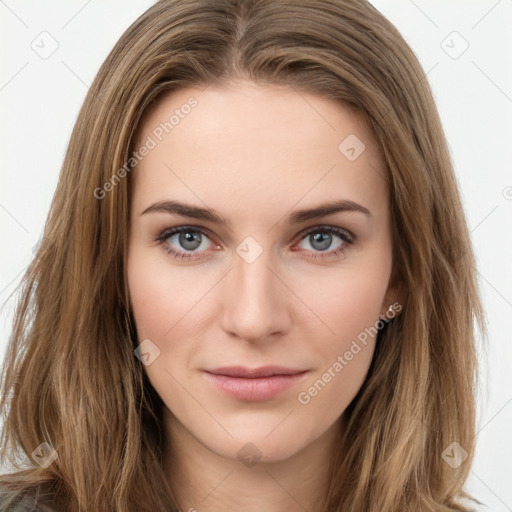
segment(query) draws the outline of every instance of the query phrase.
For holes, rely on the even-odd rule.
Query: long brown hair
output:
[[[135,134],[145,111],[165,91],[245,77],[258,83],[283,84],[357,107],[365,117],[381,147],[387,167],[393,227],[394,270],[405,293],[403,312],[380,333],[371,368],[359,393],[342,416],[344,428],[332,460],[324,512],[399,511],[469,511],[462,499],[472,498],[463,490],[475,449],[476,336],[474,322],[485,332],[485,321],[479,297],[473,251],[445,138],[427,80],[414,54],[391,23],[364,0],[162,0],[150,8],[126,30],[105,61],[88,92],[72,134],[40,246],[22,281],[21,295],[3,367],[1,403],[4,423],[1,447],[1,462],[9,461],[15,470],[0,480],[12,490],[39,490],[42,496],[55,496],[55,506],[65,511],[155,512],[176,506],[162,463],[167,441],[162,424],[162,402],[146,378],[143,367],[132,351],[139,344],[131,311],[125,271],[131,176],[137,170],[133,155]],[[36,463],[33,451],[54,448],[58,457],[46,468]],[[455,450],[463,463],[448,464]]]

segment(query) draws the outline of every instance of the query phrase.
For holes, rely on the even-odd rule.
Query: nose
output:
[[[231,335],[252,343],[262,343],[283,335],[291,328],[291,317],[289,309],[292,304],[292,292],[287,288],[275,267],[270,250],[265,250],[253,261],[245,259],[235,252],[233,256],[233,268],[224,279],[223,288],[223,308],[221,319],[223,329]]]

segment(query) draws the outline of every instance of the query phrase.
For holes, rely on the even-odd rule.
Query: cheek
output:
[[[322,312],[322,320],[335,333],[315,341],[315,351],[321,361],[312,377],[298,392],[297,401],[313,419],[322,415],[324,423],[332,423],[341,415],[359,391],[365,379],[372,360],[375,347],[380,302],[383,298],[378,287],[360,282],[355,286],[338,287],[318,298],[315,304],[317,311]]]
[[[188,321],[191,310],[201,297],[201,284],[181,269],[177,269],[173,272],[172,266],[161,256],[134,246],[130,251],[127,262],[127,274],[130,298],[139,344],[148,339],[158,347],[159,353],[144,369],[152,385],[167,406],[177,413],[187,410],[187,395],[182,392],[179,382],[184,382],[187,369],[187,363],[190,347],[197,335],[194,324]],[[187,383],[187,389],[191,392],[196,393],[192,383]],[[196,415],[201,411],[194,411]]]
[[[315,317],[310,321],[321,322],[322,336],[318,337],[317,349],[331,351],[335,349],[341,349],[348,343],[366,329],[375,325],[378,320],[389,277],[384,266],[368,266],[354,266],[341,269],[338,273],[333,272],[327,273],[323,276],[317,275],[311,280],[302,280],[301,286],[296,288],[298,296],[302,298]],[[326,339],[331,340],[326,344]]]
[[[127,262],[127,275],[132,309],[139,343],[149,338],[158,348],[159,354],[150,365],[145,366],[145,370],[153,386],[168,405],[178,410],[182,406],[183,394],[178,382],[182,382],[186,379],[190,361],[198,350],[197,341],[201,336],[201,332],[208,324],[203,311],[206,296],[211,288],[212,278],[206,273],[202,274],[192,267],[174,267],[163,252],[142,248],[135,246],[130,250]],[[194,383],[187,383],[187,389],[195,392]]]
[[[366,264],[344,269],[337,274],[336,279],[331,275],[315,280],[316,287],[304,286],[299,292],[310,308],[328,329],[322,329],[327,335],[319,336],[314,340],[315,351],[321,362],[312,378],[302,388],[297,398],[299,403],[314,415],[319,414],[327,414],[326,420],[333,421],[342,413],[356,395],[364,381],[373,357],[382,302],[388,283],[388,262],[387,254],[383,253]]]
[[[127,264],[127,273],[131,304],[138,334],[140,340],[147,338],[153,338],[164,341],[172,336],[175,330],[180,329],[180,336],[186,335],[187,325],[187,316],[194,306],[198,304],[208,290],[208,282],[202,283],[199,274],[193,275],[189,269],[173,267],[171,263],[156,250],[148,251],[135,247],[130,252]]]

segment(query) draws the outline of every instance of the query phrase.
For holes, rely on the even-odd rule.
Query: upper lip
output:
[[[218,375],[243,378],[260,378],[281,375],[293,375],[303,373],[307,370],[292,369],[280,366],[268,366],[253,368],[238,366],[231,366],[227,367],[222,367],[205,370],[206,372]]]

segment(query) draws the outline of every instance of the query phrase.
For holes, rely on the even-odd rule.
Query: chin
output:
[[[322,432],[311,431],[307,425],[294,423],[291,417],[286,419],[286,413],[282,413],[277,421],[274,416],[265,421],[263,417],[251,424],[247,424],[250,419],[244,418],[243,425],[220,420],[232,436],[231,438],[224,430],[211,436],[211,432],[196,431],[193,435],[206,447],[211,451],[225,458],[239,461],[250,467],[253,460],[259,463],[274,463],[287,460],[300,452],[322,435]]]

